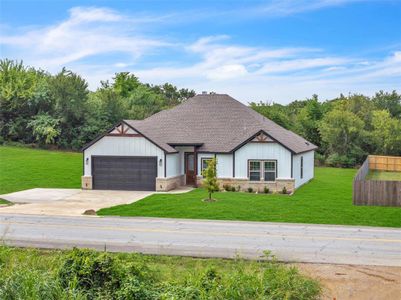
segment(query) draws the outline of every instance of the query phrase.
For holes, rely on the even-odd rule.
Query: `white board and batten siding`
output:
[[[291,153],[289,150],[277,143],[248,143],[243,146],[235,151],[235,178],[248,179],[248,161],[253,159],[258,160],[277,160],[277,179],[291,179]]]
[[[233,173],[232,168],[233,164],[232,159],[233,155],[231,154],[222,154],[204,153],[200,152],[199,154],[198,152],[198,166],[197,164],[198,175],[201,176],[202,159],[210,159],[216,156],[217,162],[216,170],[218,179],[219,178],[232,178]]]
[[[216,155],[217,161],[217,177],[220,178],[232,178],[233,176],[233,155],[231,154],[218,154]]]
[[[181,167],[181,155],[182,157],[181,153],[175,153],[171,154],[166,154],[166,177],[175,177],[183,174],[183,171]]]
[[[300,154],[294,155],[293,158],[293,173],[295,180],[295,189],[311,180],[314,176],[314,151],[310,151]],[[301,179],[301,176],[301,158],[303,158],[303,175]]]
[[[84,175],[91,176],[92,172],[91,167],[92,163],[91,156],[142,156],[157,157],[157,177],[164,177],[164,151],[144,137],[128,137],[104,136],[99,140],[84,151]],[[162,164],[159,163],[161,158]]]

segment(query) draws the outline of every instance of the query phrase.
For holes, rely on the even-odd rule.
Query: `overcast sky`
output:
[[[101,80],[111,79],[116,72],[129,71],[138,76],[141,81],[156,84],[167,82],[198,91],[212,91],[229,94],[241,101],[272,101],[284,104],[296,99],[303,99],[317,93],[322,100],[351,92],[357,92],[371,95],[380,89],[401,91],[401,1],[321,0],[271,1],[177,1],[37,1],[0,0],[0,57],[22,60],[29,65],[42,68],[53,73],[57,72],[64,66],[81,75],[88,81],[90,89],[95,91]]]

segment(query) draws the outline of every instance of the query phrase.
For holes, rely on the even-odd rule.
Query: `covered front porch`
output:
[[[193,143],[189,144],[169,144],[177,150],[177,153],[169,154],[165,154],[165,177],[160,177],[156,178],[156,191],[167,191],[178,188],[182,186],[198,187],[198,178],[201,174],[201,167],[199,164],[199,159],[198,150],[202,143]]]

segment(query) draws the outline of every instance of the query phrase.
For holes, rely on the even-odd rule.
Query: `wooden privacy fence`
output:
[[[401,181],[371,180],[367,180],[366,177],[370,170],[397,171],[401,171],[401,157],[371,156],[367,158],[358,171],[354,179],[353,186],[353,205],[360,205],[383,206],[401,206]]]
[[[396,171],[400,171],[401,173],[401,157],[393,156],[385,156],[369,155],[368,158],[369,162],[369,166],[371,170]]]

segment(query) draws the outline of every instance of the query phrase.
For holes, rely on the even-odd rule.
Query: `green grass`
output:
[[[10,204],[10,202],[6,200],[0,198],[0,205],[3,204]]]
[[[80,188],[80,178],[82,174],[82,154],[70,152],[53,151],[33,149],[21,147],[0,146],[0,194],[3,194],[37,187],[46,188]]]
[[[401,181],[401,172],[384,171],[374,170],[375,171],[370,171],[367,177],[368,180],[386,180],[393,181],[391,180],[397,181]]]
[[[199,189],[183,194],[156,194],[135,203],[99,210],[98,215],[144,216],[205,219],[264,221],[327,224],[362,225],[397,227],[401,227],[401,208],[357,206],[352,206],[352,181],[356,170],[352,169],[326,168],[316,168],[313,181],[298,189],[293,196],[222,192],[214,194],[218,202],[201,202],[207,196],[205,190]],[[0,194],[38,187],[46,188],[79,188],[82,171],[82,155],[78,153],[32,149],[19,147],[0,146]]]
[[[99,252],[75,249],[71,251],[22,249],[0,246],[0,299],[145,299],[183,299],[222,299],[318,299],[321,289],[319,283],[299,273],[297,269],[275,261],[256,261],[212,259],[200,259],[185,257],[156,256],[136,254]]]
[[[401,208],[393,207],[352,206],[352,184],[356,169],[326,168],[315,168],[315,177],[311,182],[301,187],[292,196],[282,195],[276,195],[252,194],[240,192],[220,192],[213,195],[218,201],[214,202],[205,202],[201,201],[208,196],[203,189],[196,189],[190,192],[182,194],[155,194],[137,202],[131,204],[102,209],[98,211],[98,215],[137,216],[204,219],[284,222],[326,224],[361,225],[392,227],[401,227]]]

